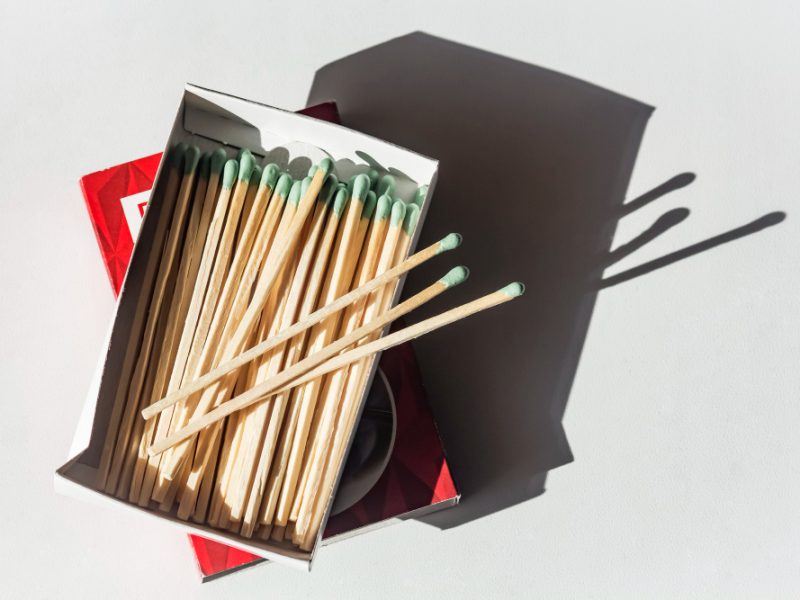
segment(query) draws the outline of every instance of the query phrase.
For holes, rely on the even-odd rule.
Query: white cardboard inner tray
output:
[[[274,162],[297,178],[304,175],[310,165],[327,156],[335,161],[334,171],[341,180],[373,167],[389,171],[397,180],[397,196],[409,201],[417,186],[427,184],[429,188],[408,253],[414,251],[435,184],[438,165],[437,161],[347,128],[192,85],[187,85],[171,132],[166,145],[167,150],[180,142],[195,144],[205,151],[225,144],[231,157],[242,147],[250,149],[262,163]],[[131,339],[137,333],[131,331],[133,317],[156,224],[162,217],[158,195],[153,195],[143,220],[125,280],[118,298],[115,314],[76,432],[68,462],[58,469],[55,476],[56,490],[62,493],[128,511],[135,511],[178,527],[184,531],[201,535],[290,566],[308,569],[320,542],[321,533],[308,553],[285,544],[251,538],[178,519],[173,512],[163,512],[154,507],[143,508],[96,490],[94,484],[98,463],[123,362]],[[361,408],[375,372],[377,361],[373,358],[365,387],[360,390]],[[392,306],[398,301],[403,282],[401,278],[393,292]],[[330,511],[332,495],[328,500],[322,533]],[[152,189],[158,189],[161,173],[160,169]]]

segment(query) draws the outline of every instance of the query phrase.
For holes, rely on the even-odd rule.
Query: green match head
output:
[[[367,172],[368,178],[369,176],[371,182],[370,187],[371,190],[376,190],[379,182],[379,174],[376,169],[372,168]]]
[[[226,161],[223,172],[222,183],[224,189],[229,190],[232,188],[237,176],[239,166],[238,161],[234,159]]]
[[[370,190],[367,195],[361,215],[361,219],[371,219],[376,209],[377,201],[376,193]]]
[[[403,201],[393,203],[390,215],[390,225],[394,227],[400,226],[405,218],[406,212],[406,205]]]
[[[357,175],[353,175],[348,180],[346,186],[347,184],[348,193],[352,195],[355,181],[357,177]]]
[[[256,164],[252,153],[248,150],[241,151],[240,166],[238,176],[239,181],[249,181]]]
[[[287,203],[296,205],[299,204],[302,192],[303,182],[299,180],[293,182],[288,196]]]
[[[240,148],[237,153],[236,159],[241,163],[241,160],[245,153],[249,153],[249,150],[245,148]]]
[[[200,152],[198,147],[194,145],[190,145],[185,154],[184,169],[184,173],[187,174],[194,172],[197,167],[200,157]]]
[[[442,239],[439,243],[439,253],[449,251],[454,249],[460,246],[463,240],[463,236],[458,233],[450,233]]]
[[[211,154],[210,152],[203,152],[200,157],[198,165],[198,175],[204,178],[208,178],[208,174]]]
[[[525,285],[520,282],[514,282],[499,290],[499,291],[511,297],[517,297],[523,295],[525,291]]]
[[[278,165],[271,163],[264,167],[260,181],[260,186],[274,190],[280,171]]]
[[[403,223],[403,229],[407,236],[412,236],[419,220],[420,210],[418,206],[414,204],[407,204],[405,216]]]
[[[333,203],[333,211],[336,216],[340,217],[343,213],[347,205],[349,199],[349,195],[346,187],[341,185],[337,189],[335,197]]]
[[[308,178],[309,177],[313,177],[317,170],[318,170],[318,166],[316,165],[312,165],[309,169],[307,173]]]
[[[386,174],[382,176],[378,185],[378,194],[381,195],[388,193],[390,194],[394,193],[395,188],[396,184],[395,178],[390,174]]]
[[[378,198],[375,213],[375,219],[379,221],[385,220],[389,218],[392,208],[392,199],[389,195],[385,194]]]
[[[330,174],[325,180],[318,196],[318,201],[326,204],[330,203],[337,189],[339,183],[336,175]]]
[[[282,173],[279,177],[274,190],[274,194],[284,199],[286,199],[289,193],[291,187],[293,183],[291,176],[286,173]]]
[[[449,272],[438,281],[448,287],[454,287],[464,282],[469,276],[470,270],[464,266],[457,266],[449,271]]]
[[[323,170],[325,176],[333,172],[333,162],[330,158],[326,158],[322,159],[319,164],[319,168]]]
[[[249,181],[249,185],[256,186],[260,185],[262,174],[262,168],[256,164],[253,169]]]
[[[423,185],[418,188],[413,199],[413,203],[419,207],[422,208],[424,202],[428,191],[429,187],[428,185]]]
[[[359,174],[355,179],[353,185],[352,197],[355,199],[359,199],[364,200],[368,191],[370,187],[370,182],[369,177],[365,174]]]
[[[181,142],[172,147],[168,154],[168,159],[171,165],[178,169],[188,148],[188,144]]]
[[[221,173],[225,165],[226,160],[227,156],[223,148],[219,147],[211,154],[210,161],[210,170],[212,174],[216,174]]]
[[[306,193],[309,188],[313,178],[309,176],[308,176],[302,180],[301,191],[301,196],[305,196]]]

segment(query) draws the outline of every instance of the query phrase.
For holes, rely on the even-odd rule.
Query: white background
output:
[[[440,598],[533,597],[556,598],[794,598],[800,593],[800,342],[798,249],[800,245],[800,10],[795,2],[460,2],[188,3],[185,9],[160,3],[0,3],[0,174],[0,379],[3,395],[0,422],[0,598],[218,597],[233,598]],[[260,567],[201,586],[185,537],[168,528],[54,495],[51,473],[64,459],[114,304],[77,182],[80,175],[161,149],[185,81],[294,109],[303,106],[316,67],[403,33],[420,30],[589,80],[657,107],[648,126],[627,196],[632,199],[684,170],[698,173],[696,182],[620,220],[615,247],[637,236],[668,208],[690,207],[692,217],[608,270],[617,273],[779,210],[789,215],[783,223],[600,292],[563,423],[576,461],[550,473],[544,496],[446,532],[412,521],[323,549],[311,575],[275,566]]]

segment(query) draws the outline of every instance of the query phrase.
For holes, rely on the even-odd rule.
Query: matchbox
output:
[[[352,130],[188,84],[166,147],[171,148],[181,142],[192,143],[205,150],[223,143],[231,156],[240,148],[248,148],[258,157],[275,163],[295,176],[302,176],[311,163],[328,156],[334,159],[336,173],[342,180],[375,166],[388,170],[397,180],[396,195],[408,200],[419,185],[428,185],[428,191],[407,253],[413,252],[431,199],[437,172],[436,161]],[[149,249],[159,220],[163,218],[158,194],[153,194],[142,223],[118,301],[114,320],[98,374],[88,397],[84,415],[78,429],[71,459],[56,472],[56,484],[59,491],[99,503],[159,519],[186,531],[294,567],[309,568],[321,537],[321,532],[309,551],[301,551],[284,543],[251,538],[178,519],[173,512],[163,512],[154,507],[139,507],[96,490],[93,483],[116,389],[130,341],[137,334],[132,328]],[[361,406],[375,372],[377,360],[370,360],[370,375],[360,390]],[[132,198],[130,207],[122,207],[124,219],[141,204],[141,198]],[[392,305],[396,304],[402,285],[401,278],[393,290]],[[332,498],[338,486],[334,486],[334,493],[328,498],[322,532],[330,511]],[[158,189],[161,180],[157,175],[153,189]],[[351,430],[348,444],[353,443]]]
[[[341,494],[337,497],[321,543],[326,544],[344,539],[404,520],[455,505],[459,498],[427,399],[412,346],[407,343],[385,351],[380,358],[380,369],[394,400],[395,436],[390,455],[377,482],[353,505],[344,510],[337,510]],[[138,200],[143,197],[146,204],[162,155],[157,153],[83,176],[80,181],[88,212],[115,297],[119,292],[145,208]],[[206,582],[266,562],[263,558],[196,535],[189,535],[191,545],[202,581]],[[302,114],[340,124],[337,106],[329,102],[302,109]],[[343,477],[359,478],[362,467],[349,459]],[[369,419],[361,419],[356,436],[364,429],[366,435],[371,435]],[[125,213],[124,206],[135,203],[137,208],[132,219]]]

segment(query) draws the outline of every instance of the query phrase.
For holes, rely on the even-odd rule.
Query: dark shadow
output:
[[[669,193],[689,185],[696,179],[696,174],[689,172],[685,172],[675,176],[644,194],[624,204],[619,216],[625,216],[641,208],[663,196]]]
[[[369,49],[326,66],[316,74],[308,103],[337,100],[343,124],[441,160],[439,178],[420,240],[420,248],[455,230],[464,234],[465,244],[454,253],[412,271],[405,286],[406,297],[422,289],[458,262],[472,268],[470,280],[412,315],[415,321],[519,279],[528,285],[528,293],[520,300],[456,324],[414,342],[430,404],[435,413],[453,474],[464,497],[460,506],[423,518],[438,527],[455,526],[530,499],[544,490],[547,471],[573,460],[561,422],[596,298],[595,282],[602,277],[603,263],[596,258],[608,254],[630,176],[651,107],[599,87],[542,68],[416,32]]]
[[[601,280],[597,285],[598,289],[607,288],[630,280],[713,248],[720,245],[757,232],[780,223],[786,218],[786,213],[778,211],[769,213],[754,221],[669,254],[613,276]]]
[[[683,221],[689,216],[690,212],[688,208],[676,208],[665,213],[658,218],[649,228],[629,242],[622,245],[607,255],[605,259],[605,265],[608,266],[617,262],[628,256],[648,243]]]

